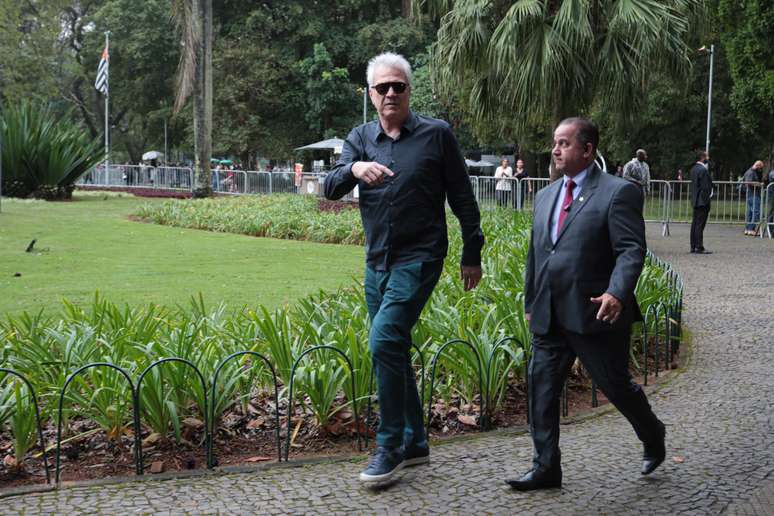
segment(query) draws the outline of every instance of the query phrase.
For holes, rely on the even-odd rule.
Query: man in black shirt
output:
[[[369,346],[373,359],[379,400],[380,422],[376,437],[377,450],[359,479],[369,482],[389,480],[401,467],[429,463],[429,451],[422,416],[422,411],[410,358],[411,331],[440,277],[448,246],[445,205],[446,199],[460,222],[463,242],[460,276],[466,290],[474,288],[481,279],[480,255],[484,240],[480,225],[480,214],[458,144],[447,122],[418,115],[409,110],[411,67],[402,56],[386,52],[370,60],[367,72],[370,98],[378,113],[378,119],[357,127],[347,136],[339,159],[325,180],[324,191],[327,199],[339,199],[358,185],[360,211],[366,237],[365,294],[372,325],[369,335]]]
[[[708,154],[703,151],[699,153],[697,162],[690,168],[691,188],[691,200],[693,208],[693,213],[690,237],[691,253],[702,254],[711,254],[711,251],[705,249],[703,245],[703,232],[706,225],[710,209],[713,185],[708,168]]]

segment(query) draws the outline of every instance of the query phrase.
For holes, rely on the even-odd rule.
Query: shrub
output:
[[[71,122],[69,110],[60,115],[55,112],[51,105],[41,105],[26,100],[16,105],[3,107],[0,116],[0,136],[2,143],[3,191],[5,195],[16,197],[32,196],[48,200],[70,198],[76,180],[94,166],[101,159],[101,149],[99,140],[91,140],[85,132]]]

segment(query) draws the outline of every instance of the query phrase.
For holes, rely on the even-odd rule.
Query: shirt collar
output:
[[[402,131],[404,130],[410,133],[414,132],[419,122],[417,116],[410,110],[407,118],[404,122],[402,127]],[[378,119],[373,122],[373,128],[371,134],[373,141],[377,141],[382,135],[386,135]]]
[[[566,187],[567,182],[572,179],[576,186],[576,187],[581,188],[587,177],[591,165],[590,165],[578,174],[575,177],[571,178],[565,175],[563,178],[563,187],[567,188]]]

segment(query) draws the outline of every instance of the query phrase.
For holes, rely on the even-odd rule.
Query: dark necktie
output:
[[[573,180],[568,180],[565,186],[565,194],[562,205],[557,225],[557,236],[560,234],[562,229],[565,218],[570,209],[570,206],[573,200],[573,190],[576,185]]]

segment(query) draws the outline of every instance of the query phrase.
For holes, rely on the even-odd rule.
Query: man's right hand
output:
[[[351,170],[355,178],[363,181],[369,185],[377,185],[383,182],[385,176],[394,176],[394,173],[387,167],[376,162],[355,162],[352,166]]]
[[[531,319],[531,313],[527,312],[526,314],[525,312],[525,319],[528,321],[532,320]]]

